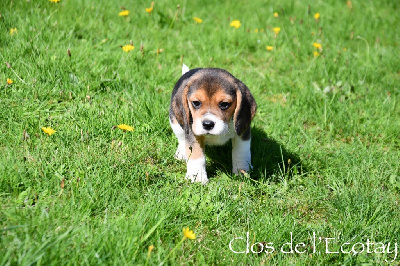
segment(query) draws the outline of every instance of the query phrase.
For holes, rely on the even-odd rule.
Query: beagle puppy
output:
[[[222,145],[232,138],[232,157],[233,173],[238,174],[243,170],[247,172],[252,168],[251,163],[250,143],[251,139],[250,125],[256,111],[256,103],[247,86],[225,70],[216,68],[199,68],[190,70],[183,64],[182,76],[177,82],[172,92],[169,114],[169,119],[172,129],[178,140],[178,147],[174,157],[181,160],[187,160],[187,169],[186,178],[192,181],[207,183],[208,181],[206,170],[205,145]]]

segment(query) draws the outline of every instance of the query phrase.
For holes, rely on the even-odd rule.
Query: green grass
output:
[[[400,32],[399,1],[352,1],[352,9],[343,1],[205,1],[201,3],[157,1],[151,14],[144,12],[151,2],[62,0],[57,4],[46,1],[4,0],[0,5],[0,264],[159,264],[165,260],[164,264],[348,264],[400,262],[400,255],[366,251],[356,254],[326,253],[324,241],[329,241],[329,251],[338,251],[346,241],[352,244],[372,242],[391,243],[390,252],[400,240],[400,107]],[[250,176],[232,176],[230,157],[217,148],[209,149],[207,171],[211,179],[208,185],[193,184],[184,179],[186,164],[173,158],[177,143],[168,122],[168,110],[170,93],[181,72],[182,62],[191,67],[218,67],[226,69],[249,86],[259,106],[252,128],[253,171]],[[277,252],[270,254],[234,254],[228,244],[237,237],[245,238],[248,231],[250,245],[259,242],[272,242]],[[306,253],[284,254],[278,249],[292,238],[294,244],[304,242]],[[185,240],[181,246],[182,228],[187,226],[196,233],[196,240]],[[134,132],[123,132],[112,127],[124,123],[133,126]],[[246,251],[246,239],[231,243],[237,251]],[[322,43],[321,56],[314,57],[314,42]],[[136,49],[126,54],[120,47],[132,42]],[[51,127],[58,132],[48,137],[40,127]],[[118,17],[122,5],[130,11],[129,17]],[[241,28],[235,29],[228,24],[235,19],[241,20]],[[312,251],[313,233],[322,239]],[[203,24],[193,22],[193,16],[203,18]],[[274,38],[273,27],[281,27],[280,33]],[[317,23],[313,16],[317,11],[322,15]],[[10,28],[17,28],[17,34],[10,35]],[[148,258],[148,248],[152,244],[154,248]],[[266,45],[275,47],[273,51],[266,51]]]

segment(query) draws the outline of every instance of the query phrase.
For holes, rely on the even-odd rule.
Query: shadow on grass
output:
[[[297,154],[292,153],[285,149],[282,144],[268,137],[264,131],[258,128],[254,127],[252,129],[252,141],[251,146],[253,171],[251,173],[251,179],[263,182],[263,181],[280,182],[283,177],[291,179],[293,175],[299,175],[308,172]],[[230,142],[224,146],[208,146],[206,149],[206,154],[211,160],[207,170],[209,177],[212,178],[216,176],[218,171],[222,171],[230,175],[232,172],[231,152],[232,148],[231,142]]]

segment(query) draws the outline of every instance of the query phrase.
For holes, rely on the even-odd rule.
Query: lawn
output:
[[[0,8],[0,265],[83,264],[199,265],[212,264],[350,264],[400,262],[400,33],[400,2],[395,0],[307,1],[156,1],[153,6],[150,1],[62,0],[57,3],[46,0],[1,0]],[[186,164],[173,158],[178,143],[167,120],[171,90],[180,76],[183,62],[190,67],[217,67],[226,69],[247,85],[257,101],[258,109],[252,124],[252,153],[254,170],[248,175],[232,175],[229,147],[208,148],[207,167],[210,183],[203,185],[185,180]],[[196,235],[195,239],[184,238],[183,227],[189,227]],[[131,132],[115,127],[123,123],[134,128]],[[42,131],[45,126],[57,131],[50,135]]]

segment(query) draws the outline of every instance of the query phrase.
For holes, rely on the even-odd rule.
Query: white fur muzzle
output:
[[[230,126],[221,119],[215,115],[211,113],[206,113],[200,118],[194,120],[193,122],[192,129],[194,134],[198,136],[205,135],[224,135],[229,132],[228,131]],[[205,121],[211,121],[214,123],[214,127],[210,130],[208,130],[203,127],[203,122]]]

